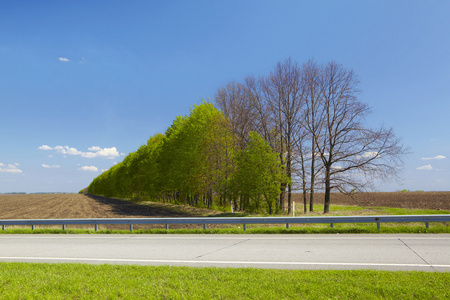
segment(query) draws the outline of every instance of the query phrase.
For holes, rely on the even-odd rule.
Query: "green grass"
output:
[[[0,299],[414,299],[448,299],[450,295],[450,273],[412,272],[396,272],[363,270],[341,271],[330,270],[318,271],[257,269],[247,268],[206,268],[172,267],[165,266],[157,267],[114,265],[52,264],[0,263]]]
[[[329,233],[340,234],[371,233],[450,233],[450,226],[446,223],[430,223],[428,230],[425,225],[414,223],[382,223],[379,231],[374,223],[368,223],[366,224],[334,224],[333,228],[328,224],[300,225],[291,225],[289,229],[285,227],[263,227],[260,225],[247,225],[247,231],[243,230],[242,226],[231,228],[197,229],[140,229],[131,231],[127,230],[115,230],[105,229],[96,231],[92,229],[69,229],[65,230],[50,228],[39,228],[32,230],[29,228],[13,228],[4,230],[0,230],[0,234],[131,234],[129,233],[138,234],[331,234]]]
[[[444,210],[422,209],[395,208],[389,207],[364,207],[353,205],[330,205],[330,213],[327,215],[336,215],[340,216],[359,215],[413,215],[436,214],[450,214],[450,211]],[[303,207],[300,209],[297,205],[296,210],[296,216],[323,215],[323,205],[319,204],[314,206],[314,213],[303,214]]]
[[[418,215],[422,215],[427,214],[425,215],[432,214],[450,214],[450,211],[441,210],[423,209],[410,209],[400,208],[380,207],[374,207],[373,209],[377,211],[380,211],[380,214],[393,215],[414,215],[412,214]]]

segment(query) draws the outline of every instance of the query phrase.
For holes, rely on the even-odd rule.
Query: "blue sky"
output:
[[[354,71],[360,77],[361,99],[373,109],[367,120],[370,125],[392,127],[412,153],[405,158],[405,168],[400,175],[402,182],[391,181],[377,185],[377,191],[415,190],[442,191],[450,190],[450,31],[450,1],[153,1],[111,1],[3,1],[0,5],[0,192],[75,192],[87,186],[94,178],[146,142],[149,137],[166,129],[177,115],[187,115],[189,107],[205,98],[213,98],[218,88],[232,80],[239,81],[248,75],[267,75],[281,61],[289,57],[301,64],[311,58],[320,63],[335,61]]]

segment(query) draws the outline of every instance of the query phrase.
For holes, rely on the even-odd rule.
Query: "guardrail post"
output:
[[[95,232],[99,231],[98,230],[98,224],[95,224]]]
[[[377,221],[377,229],[379,232],[380,228],[380,222]]]
[[[203,229],[206,230],[207,228],[207,226],[205,222],[203,225]]]
[[[430,228],[429,227],[429,222],[425,222],[426,229]]]
[[[62,225],[62,229],[64,232],[65,228],[65,224]]]
[[[165,224],[165,229],[168,230],[169,228],[169,224]]]
[[[3,232],[5,229],[5,225],[3,223],[2,228]]]
[[[330,228],[333,228],[334,224],[332,223],[330,223]]]
[[[289,223],[286,223],[286,229],[289,229]]]
[[[246,224],[243,224],[243,230],[246,231]]]
[[[133,224],[130,224],[129,228],[131,233],[133,230]]]
[[[35,225],[33,223],[32,225],[32,229],[34,232],[35,228]]]

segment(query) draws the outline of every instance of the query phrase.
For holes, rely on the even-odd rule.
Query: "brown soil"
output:
[[[82,218],[141,218],[164,217],[197,217],[218,214],[219,212],[212,211],[204,209],[149,202],[137,202],[90,195],[74,194],[30,194],[26,195],[0,195],[0,219],[59,219]],[[164,228],[164,225],[136,225],[134,229],[149,228]],[[172,225],[169,228],[199,228],[202,226],[188,225],[181,226]],[[111,229],[122,229],[126,230],[128,227],[124,225],[106,226]],[[83,226],[71,225],[70,228],[84,228],[90,226]]]
[[[72,194],[31,194],[27,195],[0,195],[0,219],[50,219],[73,218],[123,218],[176,217],[195,217],[208,215],[216,213],[205,209],[194,208],[158,203],[146,202],[141,204],[137,202],[90,195]]]
[[[350,196],[340,193],[332,193],[331,198],[331,204],[352,205],[362,206],[389,207],[416,209],[425,209],[450,210],[450,192],[380,192],[376,193],[357,193]],[[324,200],[324,193],[317,193],[315,196],[315,204],[323,204]],[[295,194],[293,198],[297,205],[303,202],[303,195],[299,194]]]

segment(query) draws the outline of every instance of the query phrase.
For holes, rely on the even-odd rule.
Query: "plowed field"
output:
[[[27,195],[0,195],[0,219],[52,219],[75,218],[113,218],[166,217],[192,217],[206,215],[209,211],[204,209],[190,208],[177,209],[177,206],[154,203],[146,203],[142,205],[129,201],[101,197],[89,195],[73,194],[31,194]]]
[[[332,193],[331,198],[331,204],[353,205],[362,206],[389,207],[416,209],[431,209],[450,210],[450,192],[380,192],[376,193],[357,193],[351,196],[339,193]],[[315,196],[315,204],[323,204],[324,200],[324,194],[318,192]],[[303,203],[302,196],[303,195],[297,194],[294,197],[294,201],[298,204]]]

